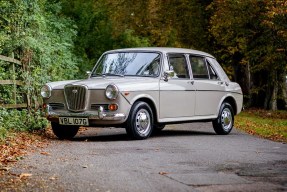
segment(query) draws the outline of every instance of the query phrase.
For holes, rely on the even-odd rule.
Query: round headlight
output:
[[[41,96],[44,98],[49,98],[51,95],[51,87],[48,85],[44,85],[41,89]]]
[[[111,84],[107,86],[105,93],[106,97],[111,100],[115,100],[117,97],[119,92],[117,86],[113,84]]]

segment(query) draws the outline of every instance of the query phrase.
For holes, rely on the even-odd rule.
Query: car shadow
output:
[[[119,133],[111,133],[107,132],[99,134],[95,133],[95,136],[93,133],[78,135],[70,141],[98,142],[103,142],[122,141],[136,141],[132,139],[124,132],[126,131],[122,131]],[[162,131],[152,134],[151,138],[173,137],[190,136],[212,136],[216,135],[215,133],[202,131],[186,130],[162,130]]]
[[[215,133],[211,132],[203,131],[187,130],[163,130],[157,133],[153,134],[153,137],[166,137],[173,136],[171,137],[176,136],[203,136],[216,135]]]

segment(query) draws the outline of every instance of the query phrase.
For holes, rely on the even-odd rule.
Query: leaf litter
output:
[[[46,148],[48,144],[48,139],[51,138],[51,134],[46,131],[44,132],[33,132],[35,133],[27,132],[11,132],[8,137],[4,141],[0,142],[0,189],[13,190],[25,180],[32,177],[32,173],[26,173],[16,174],[10,171],[14,164],[18,161],[25,158],[28,153],[37,151]],[[41,150],[40,154],[45,155],[51,155],[47,152]]]

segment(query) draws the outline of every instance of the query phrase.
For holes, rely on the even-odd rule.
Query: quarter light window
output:
[[[169,66],[170,70],[173,70],[174,72],[174,76],[171,78],[176,79],[183,79],[190,78],[189,72],[186,60],[184,55],[178,54],[172,54],[168,56]]]
[[[209,72],[210,79],[219,80],[219,78],[212,66],[211,66],[209,62],[207,62],[207,64]]]

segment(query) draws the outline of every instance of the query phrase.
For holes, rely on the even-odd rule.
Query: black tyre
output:
[[[53,122],[51,123],[53,132],[59,139],[72,139],[77,133],[79,129],[79,127],[77,126],[73,126],[61,125],[58,123]]]
[[[233,127],[234,123],[234,114],[232,106],[228,103],[223,103],[221,106],[219,113],[218,118],[212,121],[214,130],[217,134],[222,135],[226,135],[230,133]]]
[[[134,139],[139,139],[139,140],[148,138],[151,134],[153,129],[153,115],[152,111],[150,107],[147,103],[140,101],[139,101],[135,103],[134,104],[131,109],[127,122],[126,129],[127,134]]]

